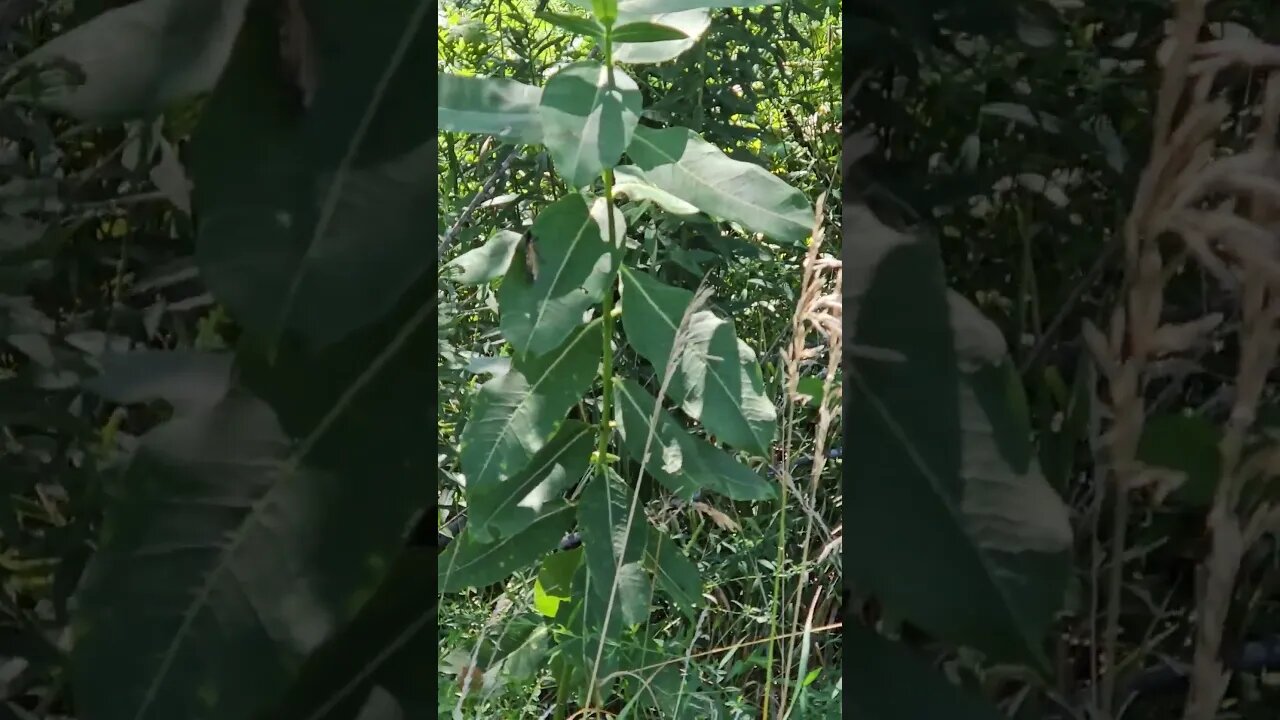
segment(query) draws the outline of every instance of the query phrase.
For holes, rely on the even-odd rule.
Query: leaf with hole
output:
[[[610,69],[591,61],[579,61],[563,67],[551,77],[543,88],[539,109],[543,130],[543,139],[559,174],[574,187],[588,186],[604,171],[615,166],[632,141],[642,107],[642,96],[634,80],[620,69]]]

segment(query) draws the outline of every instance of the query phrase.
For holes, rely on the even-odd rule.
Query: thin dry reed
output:
[[[1169,39],[1155,117],[1152,152],[1124,227],[1126,285],[1105,334],[1087,323],[1083,335],[1108,385],[1107,397],[1112,423],[1103,440],[1102,469],[1116,488],[1109,573],[1101,705],[1103,717],[1114,717],[1122,569],[1130,490],[1158,476],[1139,465],[1136,456],[1145,416],[1145,386],[1154,375],[1152,363],[1162,357],[1185,352],[1203,341],[1221,322],[1221,316],[1211,315],[1181,324],[1162,323],[1165,285],[1191,259],[1237,299],[1242,321],[1238,337],[1240,356],[1235,379],[1234,404],[1221,441],[1222,473],[1207,521],[1213,545],[1199,572],[1194,656],[1184,720],[1212,720],[1221,704],[1230,676],[1219,661],[1226,618],[1244,551],[1280,516],[1272,506],[1242,507],[1247,484],[1273,476],[1280,454],[1266,452],[1261,460],[1243,457],[1243,449],[1280,342],[1280,300],[1276,293],[1280,279],[1280,161],[1275,145],[1280,109],[1280,50],[1251,39],[1200,41],[1207,0],[1179,0]],[[1266,77],[1264,96],[1250,107],[1236,108],[1214,93],[1222,71],[1241,64]],[[1260,116],[1248,147],[1232,152],[1219,136],[1233,114],[1236,118]]]

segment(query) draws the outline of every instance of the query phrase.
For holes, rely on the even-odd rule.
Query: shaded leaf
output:
[[[456,592],[469,587],[482,587],[505,579],[515,572],[531,565],[541,557],[553,551],[570,528],[574,519],[573,507],[562,501],[558,509],[544,514],[536,521],[514,536],[500,538],[493,543],[480,543],[471,536],[468,528],[438,557],[437,578],[440,592]]]
[[[918,720],[924,718],[946,718],[950,720],[998,720],[1005,716],[980,699],[964,692],[948,682],[924,661],[916,657],[903,645],[889,641],[861,624],[853,623],[844,627],[846,648],[843,669],[848,700],[853,708],[853,716],[865,720]]]
[[[579,499],[577,511],[579,531],[582,536],[586,564],[594,591],[601,600],[608,600],[611,596],[626,625],[640,624],[647,618],[651,599],[651,586],[643,562],[645,549],[649,541],[650,529],[643,509],[637,499],[633,512],[633,493],[625,481],[611,470],[605,476],[597,475],[589,480]],[[616,581],[617,589],[612,588]]]
[[[213,407],[226,396],[231,386],[232,353],[212,353],[178,349],[174,350],[144,350],[122,355],[110,354],[101,358],[102,373],[81,384],[85,389],[114,403],[133,404],[162,400],[170,404],[178,414]]]
[[[435,51],[426,30],[427,4],[423,1],[391,4],[382,12],[368,12],[347,2],[310,2],[306,7],[324,68],[311,109],[305,113],[270,69],[278,62],[278,23],[269,5],[251,6],[234,53],[192,139],[192,165],[197,212],[197,263],[212,293],[250,333],[276,344],[286,332],[320,348],[385,314],[434,261],[434,251],[421,237],[421,227],[431,222],[435,198],[435,143],[424,86],[428,56]]]

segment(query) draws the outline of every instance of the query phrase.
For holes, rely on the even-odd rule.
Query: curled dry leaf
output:
[[[708,517],[718,526],[723,529],[730,530],[738,530],[740,526],[729,516],[705,503],[701,502],[696,502],[692,504],[697,510]]]

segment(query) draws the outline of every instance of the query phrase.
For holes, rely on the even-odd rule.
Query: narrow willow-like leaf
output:
[[[536,453],[524,468],[506,481],[488,491],[468,487],[467,503],[468,519],[467,530],[478,542],[491,542],[495,535],[511,536],[533,523],[559,499],[562,492],[582,478],[587,469],[593,447],[594,428],[578,421],[566,420],[561,424],[554,437]]]
[[[710,26],[710,13],[704,9],[696,9],[687,11],[653,14],[620,12],[619,21],[623,23],[646,22],[676,29],[685,37],[661,42],[628,43],[621,42],[614,46],[614,58],[617,62],[631,64],[660,63],[674,59],[692,47]]]
[[[304,6],[324,67],[310,107],[304,112],[296,93],[275,74],[280,55],[278,17],[269,3],[252,5],[232,57],[204,111],[192,141],[193,201],[197,207],[196,256],[202,278],[214,296],[251,335],[266,339],[273,348],[290,335],[308,346],[323,347],[384,316],[435,261],[435,249],[423,241],[422,228],[434,221],[436,140],[425,86],[434,45],[426,28],[429,5],[423,0],[395,3],[375,13],[339,0],[325,0]]]
[[[97,546],[76,596],[71,677],[80,714],[104,720],[162,720],[197,717],[213,720],[244,720],[279,700],[295,679],[303,660],[352,618],[383,578],[403,545],[403,530],[432,491],[421,480],[435,469],[435,452],[421,443],[420,428],[432,421],[435,380],[421,373],[421,363],[436,343],[428,322],[435,289],[420,287],[396,317],[317,354],[285,349],[271,366],[247,345],[238,351],[239,384],[215,405],[181,415],[145,435],[121,483],[113,489]],[[365,481],[377,477],[376,493]]]
[[[667,392],[691,418],[700,420],[711,434],[727,444],[763,456],[768,454],[776,429],[776,410],[765,394],[763,380],[754,352],[737,337],[732,323],[717,317],[709,311],[699,311],[690,316],[687,337],[675,359],[677,369]],[[666,374],[676,334],[694,295],[689,291],[667,285],[646,274],[623,267],[621,271],[624,292],[622,310],[623,321],[630,344],[657,369],[660,377]]]
[[[924,718],[946,718],[950,720],[1000,720],[1004,715],[982,700],[949,683],[945,678],[899,643],[892,642],[860,624],[853,623],[845,626],[846,655],[842,669],[853,717],[868,720],[916,720]]]
[[[574,187],[584,187],[597,179],[603,170],[614,166],[631,143],[642,108],[642,96],[634,80],[619,68],[611,70],[596,62],[580,61],[563,67],[551,77],[543,88],[539,111],[543,129],[543,139],[560,175]]]
[[[569,408],[581,398],[595,377],[602,348],[602,321],[598,319],[581,327],[559,347],[544,355],[529,356],[515,362],[508,372],[485,383],[481,388],[460,439],[460,458],[470,494],[500,493],[508,479],[522,470],[553,435]]]
[[[640,624],[647,617],[651,599],[651,586],[643,562],[645,549],[649,542],[649,525],[642,508],[638,504],[633,515],[630,511],[633,493],[625,481],[610,470],[605,476],[597,475],[589,480],[580,497],[577,510],[579,531],[582,537],[586,565],[589,570],[592,586],[598,598],[608,600],[616,577],[618,588],[613,593],[615,611],[621,611],[625,625]]]
[[[659,409],[650,449],[650,457],[644,469],[679,497],[688,500],[698,490],[704,488],[736,500],[764,500],[776,497],[776,489],[757,473],[733,459],[728,453],[692,436],[663,409]],[[615,377],[615,418],[625,448],[638,462],[642,461],[650,421],[656,400],[633,380]]]
[[[462,285],[477,285],[490,282],[505,274],[509,269],[513,255],[520,244],[521,234],[508,230],[501,229],[494,232],[484,244],[458,256],[444,266],[444,271],[453,273],[452,279]]]
[[[645,564],[654,574],[657,587],[663,591],[681,611],[692,617],[693,611],[701,604],[702,586],[700,575],[697,568],[680,550],[679,546],[669,537],[660,531],[650,528],[650,545],[646,550]]]
[[[856,468],[849,479],[845,510],[847,572],[893,611],[946,641],[978,648],[995,659],[1023,661],[1045,667],[1043,641],[1065,592],[1071,537],[1066,508],[1041,475],[1030,453],[1030,433],[1020,406],[1021,384],[1009,381],[1008,360],[1001,333],[973,307],[946,289],[937,246],[930,239],[897,233],[880,224],[865,207],[848,204],[845,212],[846,232],[854,232],[860,241],[846,247],[846,307],[854,309],[854,344],[897,352],[903,359],[848,358],[850,387],[844,421],[859,431],[850,435],[848,454]],[[950,589],[945,595],[919,591],[930,586]]]
[[[605,27],[595,19],[547,11],[537,13],[537,18],[543,20],[572,34],[600,39],[605,35]]]
[[[491,543],[479,543],[465,530],[438,559],[437,581],[440,592],[456,592],[469,587],[479,587],[503,580],[516,571],[531,565],[542,556],[554,550],[572,525],[574,515],[573,507],[561,501],[561,506],[553,512],[547,513],[515,536],[501,538]]]
[[[712,216],[738,223],[750,231],[761,233],[777,241],[799,244],[808,236],[813,224],[813,210],[803,193],[758,165],[732,159],[689,129],[680,127],[657,129],[638,127],[627,152],[652,184],[687,201]]]
[[[469,77],[439,73],[438,78],[437,103],[439,130],[492,135],[507,142],[533,144],[542,143],[542,129],[538,113],[542,92],[541,88],[503,78]]]
[[[22,58],[13,70],[22,72],[51,63],[69,63],[83,73],[82,82],[56,79],[67,74],[56,69],[37,71],[39,77],[20,81],[11,91],[9,100],[26,101],[86,121],[108,123],[162,112],[174,103],[212,90],[230,55],[249,0],[143,0],[105,11],[82,25],[61,34]]]
[[[529,267],[524,256],[518,253],[498,292],[500,313],[499,324],[503,334],[519,354],[542,354],[561,344],[568,335],[582,325],[584,313],[602,300],[619,259],[617,250],[607,243],[608,228],[598,213],[593,215],[583,198],[575,194],[564,197],[546,208],[534,221],[533,234],[538,259],[536,272]]]

